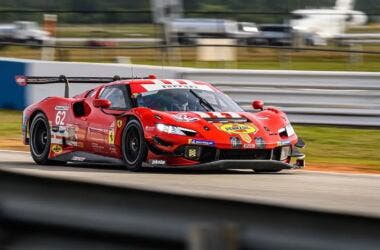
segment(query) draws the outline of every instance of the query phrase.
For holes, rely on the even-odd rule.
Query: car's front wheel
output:
[[[142,163],[146,160],[148,150],[145,142],[144,133],[141,125],[137,119],[131,119],[127,124],[123,132],[122,141],[122,151],[124,160],[126,164],[127,169],[131,171],[139,171],[142,167]]]

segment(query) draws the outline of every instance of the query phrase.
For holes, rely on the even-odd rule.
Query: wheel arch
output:
[[[30,129],[32,122],[36,116],[40,113],[41,113],[46,117],[47,117],[46,113],[42,110],[41,109],[37,109],[33,111],[32,111],[31,115],[29,117],[28,121],[26,123],[27,127],[26,125],[26,137],[29,142],[30,139]]]
[[[135,120],[135,123],[138,123],[141,128],[142,138],[140,139],[140,143],[141,147],[139,152],[143,153],[139,153],[136,159],[137,162],[129,163],[133,165],[131,165],[127,167],[129,170],[133,171],[137,171],[141,170],[141,164],[147,159],[148,155],[148,149],[146,145],[146,139],[145,135],[144,126],[139,117],[133,114],[129,114],[124,116],[125,118],[125,123],[122,129],[122,133],[120,137],[121,142],[120,143],[122,156],[125,162],[129,162],[127,160],[128,156],[125,155],[125,151],[124,150],[128,144],[124,137],[128,134],[127,128],[131,121]]]

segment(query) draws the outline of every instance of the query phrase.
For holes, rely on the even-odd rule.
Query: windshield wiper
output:
[[[206,100],[204,99],[195,92],[195,91],[191,89],[189,90],[200,102],[200,103],[206,110],[211,111],[215,111],[215,110],[211,104]]]

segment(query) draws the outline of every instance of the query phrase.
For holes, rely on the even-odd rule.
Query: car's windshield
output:
[[[217,92],[195,89],[190,90],[188,89],[164,89],[166,90],[148,91],[137,96],[137,105],[141,107],[146,107],[161,111],[201,111],[205,112],[209,111],[226,112],[243,112],[242,108],[237,105],[233,100],[221,92]]]

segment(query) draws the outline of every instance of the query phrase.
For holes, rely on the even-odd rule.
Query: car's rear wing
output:
[[[44,84],[61,83],[65,83],[65,93],[64,97],[67,98],[69,97],[69,83],[92,83],[97,84],[108,83],[121,80],[144,79],[153,79],[157,78],[153,75],[149,75],[148,77],[140,78],[127,78],[116,75],[113,77],[68,77],[61,75],[57,77],[35,76],[21,76],[19,75],[15,77],[16,83],[21,86],[25,86],[31,84]]]

